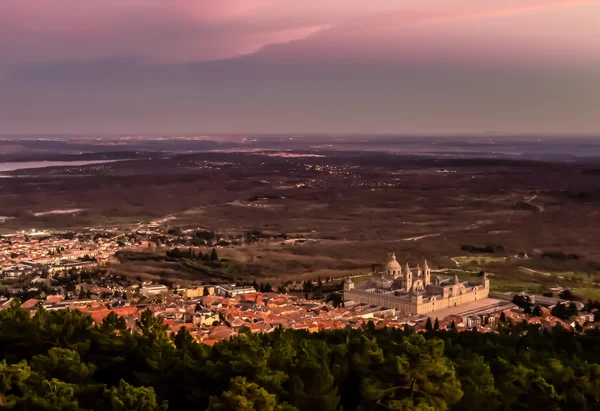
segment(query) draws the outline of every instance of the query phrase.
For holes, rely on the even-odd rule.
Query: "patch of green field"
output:
[[[483,265],[493,263],[502,263],[506,261],[506,257],[490,256],[458,256],[453,259],[461,265]]]
[[[215,261],[195,258],[167,256],[165,251],[161,250],[153,251],[120,251],[115,254],[121,264],[116,264],[111,267],[113,271],[117,273],[121,271],[154,274],[164,277],[167,272],[170,279],[177,280],[186,280],[230,282],[246,281],[250,278],[264,277],[261,272],[260,267],[255,264],[242,263],[226,258]]]
[[[576,271],[567,271],[561,272],[552,273],[560,277],[568,280],[572,280],[576,281],[593,283],[596,282],[600,282],[600,273],[591,273]]]
[[[586,301],[590,299],[593,300],[599,301],[600,299],[600,288],[591,287],[588,287],[584,288],[574,288],[573,291],[574,294],[582,298]]]
[[[472,282],[477,282],[480,277],[476,275],[480,271],[471,271],[460,269],[447,269],[446,271],[438,273],[432,273],[432,279],[439,275],[442,279],[447,278],[453,278],[456,274],[459,279],[464,281],[468,280]]]
[[[542,285],[538,283],[526,281],[515,279],[499,279],[492,277],[490,280],[490,290],[493,292],[513,292],[522,291],[535,292],[539,292]]]
[[[600,276],[596,273],[589,273],[574,271],[552,272],[540,271],[529,269],[524,267],[520,267],[521,272],[533,277],[537,277],[543,280],[545,278],[563,286],[570,288],[583,285],[587,285],[592,286],[600,283]]]

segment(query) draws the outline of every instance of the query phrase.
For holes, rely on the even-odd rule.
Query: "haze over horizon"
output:
[[[167,7],[159,0],[110,0],[102,2],[59,0],[42,4],[35,0],[6,0],[0,7],[0,133],[191,133],[274,133],[467,134],[490,133],[592,134],[600,132],[600,43],[594,39],[600,38],[600,0],[495,0],[489,1],[395,0],[332,0],[325,3],[312,0],[285,5],[275,0],[176,0]]]

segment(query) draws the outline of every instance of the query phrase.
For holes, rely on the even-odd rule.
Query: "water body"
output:
[[[6,172],[19,170],[52,167],[78,166],[82,166],[96,164],[102,164],[115,162],[123,160],[91,160],[89,161],[38,161],[16,162],[8,162],[0,163],[0,172]]]
[[[88,165],[97,164],[114,163],[112,162],[123,161],[121,160],[89,160],[87,161],[37,161],[15,162],[8,162],[0,163],[0,172],[4,172],[28,169],[44,168],[49,167],[83,166]]]
[[[489,133],[481,136],[346,135],[232,135],[170,137],[166,136],[147,136],[135,137],[101,136],[97,138],[82,136],[59,138],[48,136],[36,136],[32,138],[0,139],[0,159],[9,159],[7,150],[3,155],[3,146],[9,145],[13,153],[28,153],[33,151],[50,155],[73,153],[159,153],[230,152],[246,152],[285,156],[299,156],[298,151],[305,156],[327,155],[330,151],[380,152],[438,158],[510,159],[552,161],[596,161],[600,159],[600,135],[594,136],[524,136]],[[97,164],[102,161],[74,162],[27,162],[26,168],[36,168],[49,166]],[[0,163],[0,171],[13,171],[18,163]]]

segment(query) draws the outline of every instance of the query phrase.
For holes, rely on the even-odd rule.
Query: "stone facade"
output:
[[[470,284],[465,281],[460,281],[456,275],[453,279],[444,279],[437,277],[432,281],[430,268],[425,260],[423,267],[410,268],[407,263],[403,269],[397,261],[394,253],[383,271],[374,273],[371,280],[356,287],[347,281],[344,285],[344,300],[389,308],[392,308],[405,315],[424,314],[450,307],[457,306],[489,297],[489,279],[484,275],[482,284]]]

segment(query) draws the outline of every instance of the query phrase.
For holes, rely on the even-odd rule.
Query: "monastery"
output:
[[[410,268],[407,262],[403,270],[393,253],[391,259],[383,271],[374,272],[370,281],[356,285],[349,279],[344,282],[344,300],[395,309],[399,312],[406,315],[423,314],[450,307],[454,307],[474,301],[487,298],[489,294],[489,279],[484,275],[482,284],[470,284],[466,281],[460,281],[456,275],[451,279],[443,279],[437,276],[432,281],[430,269],[425,259],[423,267]]]

